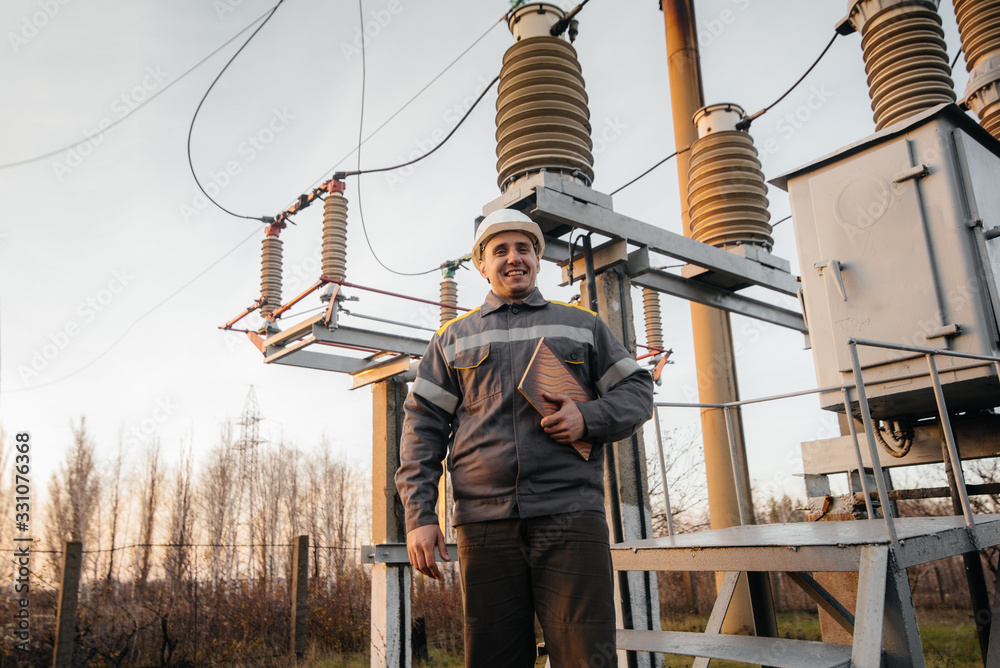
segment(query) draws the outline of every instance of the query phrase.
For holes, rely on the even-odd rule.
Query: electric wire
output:
[[[954,70],[955,66],[957,63],[963,52],[963,49],[960,48],[956,54],[950,65],[950,69]]]
[[[385,120],[361,142],[362,145],[366,143],[401,113],[446,73],[462,58],[485,38],[497,26],[502,24],[506,19],[506,14],[500,20],[492,23],[489,28],[456,57],[442,70],[428,82],[407,101]],[[310,188],[314,188],[326,180],[328,176],[336,172],[337,167],[358,150],[355,146],[350,151],[336,162],[333,166],[325,171],[319,178],[315,180]]]
[[[199,180],[193,165],[191,150],[191,143],[195,122],[200,111],[209,94],[228,68],[245,48],[269,21],[284,0],[278,0],[264,20],[233,55],[211,83],[201,99],[192,117],[187,138],[187,157],[191,173],[199,189],[209,201],[223,211],[235,217],[251,220],[262,220],[262,217],[238,214],[224,207],[207,193]]]
[[[440,264],[424,271],[412,272],[403,272],[393,269],[380,259],[371,242],[364,217],[361,181],[361,175],[394,170],[414,164],[430,156],[443,146],[455,133],[462,125],[471,113],[499,79],[499,75],[487,86],[469,109],[456,125],[440,143],[426,153],[412,160],[393,166],[365,170],[361,169],[362,152],[366,87],[366,50],[362,39],[361,54],[362,70],[360,112],[358,136],[357,159],[358,169],[352,172],[346,172],[343,176],[357,176],[356,189],[357,193],[356,197],[362,230],[367,245],[373,257],[379,265],[391,273],[401,276],[418,276],[425,275],[441,270]],[[362,0],[358,0],[359,15],[363,26],[364,18]]]
[[[272,10],[268,10],[222,44],[172,81],[161,88],[137,105],[126,114],[83,140],[72,143],[61,148],[38,156],[0,165],[0,169],[18,166],[51,157],[92,140],[105,134],[120,123],[133,115],[145,106],[214,56],[265,17]]]
[[[360,170],[360,159],[359,161],[359,170],[344,172],[344,176],[357,176],[365,174],[370,174],[394,170],[409,166],[421,161],[433,154],[439,149],[450,139],[469,116],[479,103],[499,80],[500,76],[498,74],[488,85],[451,131],[436,146],[426,153],[408,161],[394,165],[383,167]]]
[[[308,193],[301,195],[283,211],[272,218],[264,218],[265,222],[282,221],[308,207],[321,195],[332,180],[372,173],[391,171],[414,164],[430,156],[444,145],[453,136],[499,79],[499,74],[487,86],[448,134],[431,150],[409,161],[395,165],[365,170],[360,169],[360,148],[445,73],[488,34],[495,27],[496,22],[478,38],[407,102],[364,139],[359,141],[358,145],[336,163],[332,169],[326,170],[319,180],[315,181],[312,188]],[[358,169],[353,171],[335,172],[335,168],[354,153],[359,153]],[[362,44],[362,93],[364,93],[365,73],[365,48]],[[326,175],[334,171],[332,179],[326,179]],[[362,102],[362,116],[365,107]],[[362,131],[358,134],[363,135],[363,122]],[[367,230],[365,234],[367,240]]]
[[[362,39],[361,50],[361,59],[362,67],[360,113],[358,136],[357,161],[358,167],[356,174],[358,178],[356,184],[358,209],[362,230],[368,247],[373,257],[379,265],[391,273],[402,276],[416,276],[429,274],[440,269],[435,267],[425,271],[417,272],[401,272],[391,268],[382,261],[375,251],[370,239],[365,222],[362,200],[361,177],[363,173],[361,169],[361,149],[363,141],[364,114],[365,106],[366,80],[366,57],[364,41]],[[360,19],[363,28],[364,17],[363,12],[362,0],[358,0],[358,4]],[[444,142],[435,147],[430,153],[438,149]],[[455,128],[460,126],[461,122]]]
[[[62,382],[78,374],[93,365],[114,349],[129,333],[137,325],[148,316],[211,270],[247,242],[256,236],[258,231],[254,230],[229,250],[186,282],[146,311],[135,320],[109,345],[98,355],[82,366],[71,372],[57,379],[43,383],[14,389],[6,389],[0,391],[0,395],[12,394],[31,391]]]
[[[737,125],[738,130],[745,130],[749,128],[752,122],[767,112],[786,98],[808,76],[824,57],[838,37],[840,33],[835,32],[825,47],[816,59],[794,84],[773,102],[750,116],[743,119]]]
[[[679,154],[688,151],[690,147],[685,147],[685,148],[677,150],[664,158],[642,173],[623,185],[611,192],[609,195],[613,196],[622,190],[630,186],[644,177],[669,160],[675,157]]]

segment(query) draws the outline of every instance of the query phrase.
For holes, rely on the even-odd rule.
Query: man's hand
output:
[[[435,547],[444,561],[450,561],[444,537],[437,523],[418,527],[408,532],[406,537],[407,551],[411,565],[419,572],[434,579],[441,579],[441,573],[436,564],[434,552]]]
[[[576,402],[564,395],[543,392],[542,396],[547,400],[560,405],[558,411],[542,419],[540,424],[545,432],[556,441],[563,444],[571,444],[582,439],[585,432],[585,422]]]

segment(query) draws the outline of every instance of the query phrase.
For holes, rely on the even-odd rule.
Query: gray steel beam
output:
[[[341,326],[333,330],[328,329],[323,325],[318,323],[313,325],[312,333],[316,341],[346,345],[392,352],[404,353],[419,357],[424,354],[429,340],[348,327]]]
[[[636,245],[649,247],[653,251],[792,296],[796,296],[799,284],[794,276],[714,247],[598,206],[577,200],[573,197],[539,186],[536,190],[536,207],[533,213],[538,217],[547,221],[556,222],[595,232],[614,238],[622,238]]]
[[[299,350],[291,354],[278,358],[268,362],[278,364],[314,369],[324,370],[349,374],[357,372],[365,368],[367,364],[365,360],[332,354],[327,354],[304,350]],[[269,361],[266,357],[265,362]]]
[[[713,285],[651,268],[647,249],[643,248],[629,254],[627,269],[634,284],[661,292],[749,317],[804,333],[808,332],[803,316],[797,312],[744,296]]]
[[[860,557],[860,546],[808,546],[776,545],[772,546],[694,547],[668,550],[646,549],[625,549],[612,547],[612,562],[615,570],[643,571],[727,571],[738,570],[763,572],[778,571],[857,571]]]
[[[731,571],[726,573],[721,586],[704,632],[706,634],[716,634],[720,633],[723,623],[741,574],[739,571]],[[708,668],[710,662],[708,657],[700,657],[695,659],[692,668]]]
[[[859,574],[858,596],[855,615],[856,629],[852,651],[852,666],[881,666],[883,623],[886,605],[886,582],[888,573],[889,549],[883,546],[868,546],[863,548]]]
[[[689,632],[665,632],[628,630],[618,629],[616,635],[619,649],[647,652],[657,652],[696,657],[701,656],[717,659],[784,668],[800,668],[805,665],[820,668],[837,668],[851,666],[851,647],[812,641]],[[872,667],[878,664],[858,664]]]
[[[853,634],[854,630],[855,618],[841,603],[807,572],[790,572],[786,574],[835,621],[844,629]]]
[[[375,545],[362,545],[360,549],[359,564],[374,564],[378,563],[391,564],[410,564],[405,543],[386,543]],[[447,550],[450,558],[454,563],[458,558],[457,543],[447,543]],[[435,550],[435,561],[443,561]]]

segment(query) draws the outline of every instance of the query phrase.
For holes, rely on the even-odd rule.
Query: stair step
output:
[[[617,629],[616,641],[619,649],[662,653],[733,661],[784,668],[827,668],[850,667],[852,646],[800,640],[689,632],[673,632],[630,630]]]

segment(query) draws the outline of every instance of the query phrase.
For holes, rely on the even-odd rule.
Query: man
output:
[[[451,471],[464,603],[466,667],[533,666],[535,653],[534,616],[538,617],[553,666],[611,666],[616,664],[612,571],[603,499],[603,444],[628,437],[652,415],[652,381],[602,321],[589,310],[543,299],[535,284],[545,240],[538,226],[518,210],[499,210],[481,222],[471,256],[492,288],[482,306],[444,325],[430,341],[407,401],[396,483],[405,508],[409,559],[414,568],[432,578],[441,577],[434,552],[449,560],[435,509],[443,459]],[[560,394],[546,397],[562,407],[544,419],[516,388],[542,336],[549,346],[599,399],[577,403]],[[582,440],[595,446],[585,462],[571,444]]]

